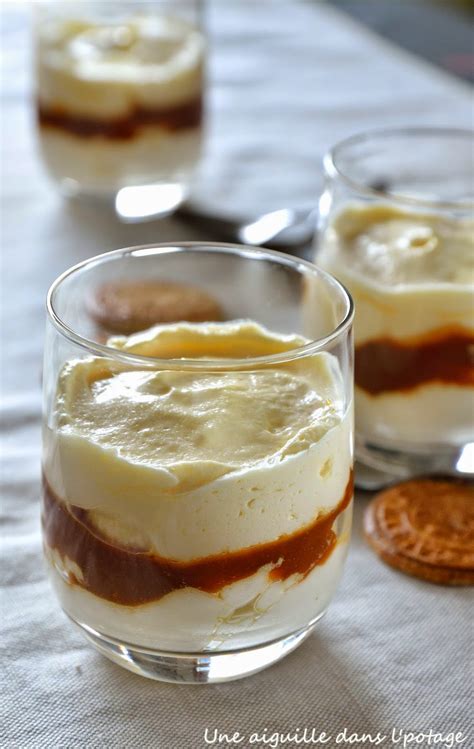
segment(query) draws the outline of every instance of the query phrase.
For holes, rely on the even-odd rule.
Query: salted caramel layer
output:
[[[356,347],[355,354],[355,382],[357,386],[371,395],[376,395],[387,392],[408,390],[430,382],[438,382],[465,387],[474,386],[474,334],[463,328],[456,326],[435,331],[428,335],[406,340],[402,342],[387,338],[369,341]]]
[[[201,96],[191,101],[172,107],[156,109],[148,109],[137,107],[125,117],[114,119],[99,119],[73,115],[59,108],[48,108],[38,103],[38,117],[41,127],[54,127],[68,132],[77,136],[86,138],[100,136],[105,138],[125,140],[133,138],[142,126],[158,126],[169,131],[173,131],[196,127],[201,124],[203,111],[203,101]]]
[[[134,606],[158,600],[173,590],[189,587],[213,593],[230,584],[254,574],[263,566],[269,564],[277,565],[270,574],[272,580],[284,580],[296,573],[306,576],[316,565],[323,564],[336,546],[337,538],[332,527],[336,519],[350,504],[353,493],[353,477],[351,472],[343,497],[335,508],[294,534],[282,536],[275,541],[261,544],[237,551],[212,556],[192,562],[179,562],[167,559],[146,551],[115,545],[92,527],[86,510],[73,506],[67,507],[54,493],[44,477],[43,482],[43,525],[45,541],[48,546],[77,564],[83,575],[81,580],[70,573],[69,581],[104,599],[123,605]]]

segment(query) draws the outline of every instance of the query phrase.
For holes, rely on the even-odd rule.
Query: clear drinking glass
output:
[[[133,218],[143,212],[167,212],[184,199],[201,154],[203,117],[205,43],[202,27],[202,0],[156,0],[152,3],[145,0],[109,0],[57,2],[53,0],[36,4],[35,43],[36,99],[39,140],[42,157],[51,176],[68,195],[83,195],[116,200],[123,216]]]
[[[377,484],[379,471],[396,479],[424,473],[444,473],[465,476],[474,472],[474,231],[473,134],[467,131],[431,128],[407,128],[381,131],[354,136],[335,146],[324,159],[326,186],[320,200],[320,216],[316,258],[319,265],[335,275],[351,292],[355,306],[355,388],[356,456],[366,470],[360,473],[360,483]]]
[[[232,245],[185,243],[116,250],[79,264],[59,277],[48,292],[44,375],[44,483],[43,524],[45,556],[53,585],[64,611],[99,651],[124,667],[151,678],[185,682],[213,682],[237,678],[261,670],[302,643],[325,612],[341,574],[349,541],[352,505],[352,301],[338,281],[311,264],[279,253]],[[140,300],[173,288],[174,320],[182,319],[175,300],[203,294],[214,300],[214,322],[181,322],[154,325],[145,331],[107,338],[99,308],[115,289],[127,290],[141,288]],[[132,330],[135,316],[115,318],[106,305],[110,320]]]

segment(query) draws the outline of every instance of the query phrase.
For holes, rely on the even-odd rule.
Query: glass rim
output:
[[[442,208],[454,210],[474,210],[474,200],[456,201],[418,198],[398,192],[378,189],[362,183],[352,177],[337,164],[341,151],[347,148],[365,142],[369,142],[373,139],[387,139],[393,137],[413,137],[434,136],[442,138],[449,137],[469,141],[474,145],[474,133],[466,128],[426,126],[405,126],[392,128],[377,128],[357,133],[338,142],[327,151],[323,158],[324,173],[331,178],[339,177],[352,189],[364,195],[408,205],[429,208]]]
[[[206,370],[222,371],[236,369],[248,369],[254,366],[259,366],[284,363],[307,357],[321,350],[344,334],[351,326],[354,316],[354,304],[350,293],[336,278],[308,261],[279,251],[245,245],[215,242],[191,241],[155,243],[129,247],[105,252],[82,261],[70,267],[54,280],[47,293],[46,302],[47,317],[59,333],[70,342],[94,355],[119,361],[128,364],[167,369]],[[161,358],[131,353],[94,341],[78,333],[63,320],[56,310],[54,298],[64,281],[77,273],[112,260],[130,256],[139,256],[162,255],[188,251],[197,252],[223,253],[252,260],[273,260],[282,266],[294,268],[302,277],[309,272],[312,276],[322,278],[340,293],[347,305],[342,319],[328,335],[280,353],[246,358],[212,359]]]

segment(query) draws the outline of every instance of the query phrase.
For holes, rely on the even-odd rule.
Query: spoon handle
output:
[[[176,211],[175,215],[186,224],[195,228],[201,232],[210,235],[210,239],[216,237],[229,242],[238,242],[239,238],[238,234],[240,223],[229,218],[208,213],[200,209],[196,208],[191,203],[183,203]]]

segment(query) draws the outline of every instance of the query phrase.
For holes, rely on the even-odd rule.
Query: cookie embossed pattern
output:
[[[466,484],[428,480],[413,480],[393,487],[379,494],[367,507],[364,524],[366,539],[379,556],[393,567],[413,576],[436,583],[452,585],[474,585],[474,487]]]

